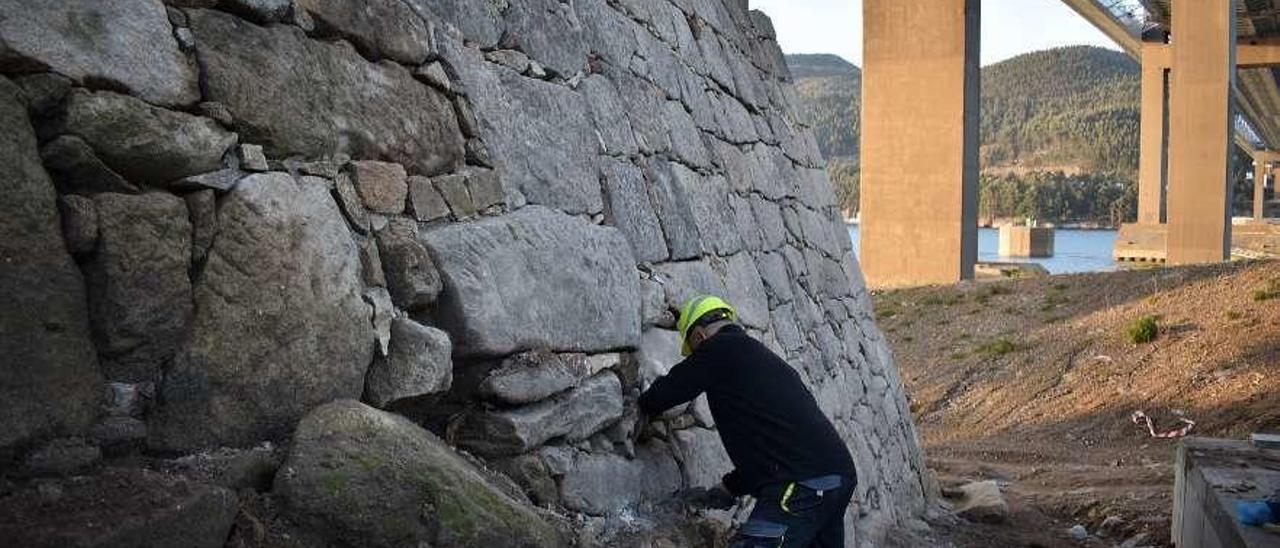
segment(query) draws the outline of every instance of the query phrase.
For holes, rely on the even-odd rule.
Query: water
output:
[[[998,230],[993,228],[980,228],[978,236],[979,250],[979,261],[1020,262],[1031,262],[1043,265],[1052,274],[1084,272],[1105,271],[1116,269],[1116,264],[1112,256],[1116,232],[1112,230],[1093,230],[1059,229],[1055,231],[1055,255],[1050,258],[1024,259],[998,256]],[[859,253],[859,225],[849,225],[849,233],[852,240],[855,254]]]

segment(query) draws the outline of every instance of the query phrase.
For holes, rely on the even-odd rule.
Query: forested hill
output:
[[[1077,46],[1029,53],[984,68],[982,72],[982,115],[981,119],[982,163],[984,170],[1012,167],[1039,169],[1060,169],[1067,172],[1116,172],[1132,176],[1137,170],[1140,87],[1140,66],[1123,52],[1087,46]]]
[[[858,150],[860,134],[860,113],[861,69],[834,54],[795,54],[786,56],[800,102],[801,114],[811,125],[821,151],[827,160],[829,177],[836,186],[838,197],[846,209],[855,208],[858,198]]]
[[[1124,53],[1090,46],[1073,46],[1025,54],[982,68],[981,162],[985,186],[996,179],[1018,179],[1018,186],[1032,193],[1038,184],[1023,180],[1047,180],[1041,172],[1062,172],[1068,178],[1085,178],[1104,185],[1130,185],[1136,174],[1138,143],[1140,76],[1139,65]],[[847,208],[856,209],[861,70],[834,55],[789,55],[788,59],[801,103],[802,114],[812,124],[819,145],[831,165],[829,171]],[[1019,211],[985,208],[992,216],[1032,216],[1053,221],[1028,206]],[[1059,221],[1079,220],[1088,214],[1068,211]],[[1115,211],[1109,204],[1093,204],[1091,211]]]

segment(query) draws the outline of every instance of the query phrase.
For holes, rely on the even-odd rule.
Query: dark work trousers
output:
[[[852,498],[854,485],[840,476],[825,476],[799,482],[766,485],[756,495],[756,504],[747,522],[743,524],[730,544],[730,548],[841,548],[845,547],[844,530],[844,514]]]

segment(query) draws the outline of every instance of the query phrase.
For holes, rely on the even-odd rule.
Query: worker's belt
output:
[[[789,506],[792,497],[795,493],[797,486],[813,491],[820,501],[826,491],[830,491],[839,488],[843,481],[840,475],[827,475],[796,482],[788,483],[782,494],[779,505],[785,511],[789,513],[793,510]]]

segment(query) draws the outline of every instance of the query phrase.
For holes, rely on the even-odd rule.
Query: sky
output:
[[[1020,54],[1059,46],[1085,44],[1119,49],[1112,41],[1059,0],[982,0],[981,64],[985,66]],[[760,9],[771,17],[784,53],[835,53],[861,67],[862,29],[862,0],[750,0],[751,9]]]

